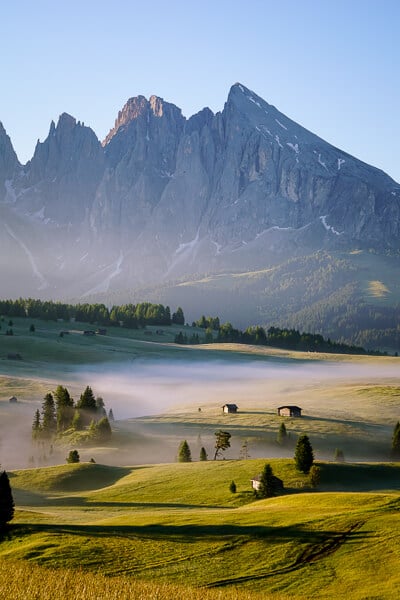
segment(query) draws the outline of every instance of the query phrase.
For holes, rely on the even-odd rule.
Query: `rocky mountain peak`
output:
[[[6,194],[5,182],[13,177],[20,166],[17,156],[14,150],[10,139],[6,132],[6,131],[1,122],[0,123],[0,201]]]
[[[76,119],[72,116],[65,112],[60,115],[57,126],[57,129],[73,129],[76,125]]]

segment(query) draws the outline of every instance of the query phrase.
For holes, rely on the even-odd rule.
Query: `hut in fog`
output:
[[[238,406],[235,404],[226,404],[221,408],[223,409],[223,413],[228,414],[233,414],[237,413],[238,409]]]
[[[301,417],[301,413],[302,409],[300,407],[292,405],[287,405],[289,406],[284,406],[278,407],[278,415],[280,416],[297,417]]]

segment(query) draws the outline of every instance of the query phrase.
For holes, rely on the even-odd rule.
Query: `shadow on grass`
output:
[[[366,491],[389,490],[400,490],[400,464],[361,464],[327,463],[320,465],[321,469],[321,482],[318,488],[324,491]]]
[[[239,539],[243,541],[264,540],[269,543],[295,541],[302,544],[319,544],[324,543],[328,540],[340,539],[344,536],[354,542],[362,541],[370,536],[370,532],[362,532],[350,529],[344,530],[311,530],[297,526],[275,527],[248,525],[223,524],[219,525],[167,525],[154,523],[147,525],[109,525],[81,525],[73,524],[65,525],[47,524],[17,525],[13,526],[13,535],[18,537],[38,533],[50,533],[99,538],[117,536],[192,543],[202,540],[215,541],[230,541]]]

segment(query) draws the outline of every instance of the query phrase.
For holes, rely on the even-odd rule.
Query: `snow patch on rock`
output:
[[[329,231],[338,236],[343,235],[344,232],[339,232],[332,226],[328,225],[326,220],[328,216],[329,215],[327,215],[319,217],[324,227],[327,231]]]

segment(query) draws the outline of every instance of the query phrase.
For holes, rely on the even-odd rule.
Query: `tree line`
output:
[[[185,318],[181,307],[171,314],[170,307],[146,302],[135,304],[126,304],[118,306],[113,306],[110,310],[106,305],[99,303],[69,304],[60,302],[46,301],[31,298],[25,299],[20,298],[16,300],[0,300],[0,315],[11,317],[36,318],[55,321],[59,320],[68,321],[72,319],[79,322],[92,323],[110,326],[121,326],[129,328],[137,328],[149,325],[169,325],[174,324],[185,325]]]
[[[196,334],[192,334],[190,337],[180,331],[175,338],[175,343],[185,344],[208,343],[233,343],[270,346],[294,350],[312,351],[332,353],[385,355],[379,351],[367,351],[362,346],[351,345],[326,339],[321,335],[292,329],[271,327],[267,330],[260,325],[248,327],[245,331],[235,328],[229,321],[221,325],[218,317],[207,317],[203,316],[191,325],[206,329],[202,339]]]

